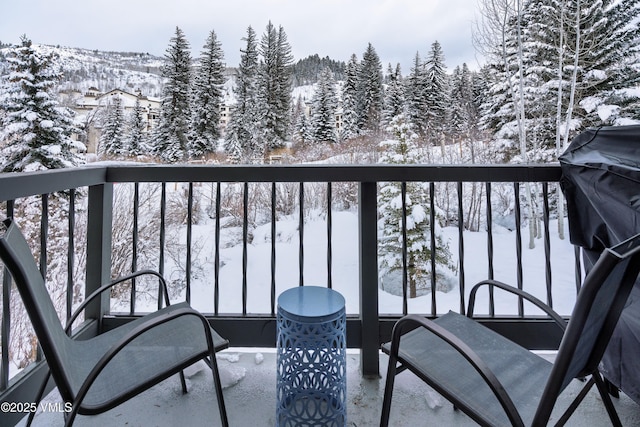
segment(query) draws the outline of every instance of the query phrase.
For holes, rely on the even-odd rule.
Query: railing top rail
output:
[[[294,182],[371,182],[394,181],[455,182],[558,182],[562,173],[558,164],[548,165],[533,164],[521,165],[434,165],[430,164],[408,165],[338,165],[334,164],[286,165],[153,165],[146,164],[136,165],[125,164],[119,165],[109,164],[27,173],[8,173],[0,174],[0,201],[8,200],[110,182]]]
[[[107,182],[180,182],[184,181],[201,182],[373,182],[387,181],[466,182],[558,182],[561,174],[559,165],[433,165],[429,164],[411,165],[377,165],[299,164],[295,165],[255,165],[243,166],[221,165],[118,165],[108,167]]]
[[[43,194],[47,194],[79,187],[95,185],[106,182],[107,170],[104,166],[87,166],[85,167],[71,168],[41,171],[35,172],[11,173],[0,173],[0,201],[12,200],[17,198]]]

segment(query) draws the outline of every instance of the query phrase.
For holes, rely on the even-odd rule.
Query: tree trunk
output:
[[[563,146],[561,143],[561,126],[563,86],[564,45],[564,21],[565,3],[563,2],[561,6],[559,27],[560,35],[558,50],[558,88],[556,126],[556,151],[558,159],[562,151]],[[562,192],[558,190],[557,194],[558,200],[558,234],[560,239],[564,240],[565,236],[564,229],[564,200]]]

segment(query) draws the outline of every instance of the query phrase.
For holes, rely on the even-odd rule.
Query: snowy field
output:
[[[335,211],[333,215],[332,250],[332,272],[333,288],[345,296],[348,314],[358,314],[359,308],[358,242],[357,213]],[[247,312],[251,314],[271,313],[271,225],[267,223],[253,230],[253,238],[247,249]],[[239,229],[222,228],[219,313],[242,313],[242,243]],[[200,248],[197,252],[199,268],[194,269],[191,282],[191,301],[194,308],[206,312],[213,312],[214,278],[214,222],[210,221],[193,226],[193,242]],[[550,226],[553,307],[562,315],[570,314],[575,300],[574,249],[568,240],[560,240],[557,235],[557,224],[552,221]],[[286,289],[299,285],[299,245],[298,218],[276,222],[276,296]],[[327,233],[324,218],[307,220],[304,226],[304,285],[327,286]],[[488,278],[487,232],[464,232],[464,271],[466,295],[474,283]],[[494,279],[515,285],[517,276],[516,257],[516,233],[494,225]],[[523,242],[523,286],[525,290],[546,301],[545,262],[543,239],[538,239],[534,249],[527,249],[527,242]],[[456,286],[449,292],[436,292],[436,306],[438,314],[459,309],[460,288]],[[379,312],[383,314],[397,314],[402,312],[402,298],[379,289]],[[510,295],[495,291],[496,314],[517,314],[517,300]],[[431,313],[431,293],[409,300],[409,313]],[[443,232],[460,272],[458,256],[458,228],[444,228]],[[476,313],[487,313],[487,292],[478,294]],[[538,310],[525,304],[525,315],[540,314]],[[145,302],[138,302],[138,308],[145,309]],[[149,310],[153,310],[153,302],[149,301]],[[523,239],[529,234],[523,229]]]

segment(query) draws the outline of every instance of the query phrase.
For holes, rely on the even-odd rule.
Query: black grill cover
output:
[[[640,232],[640,125],[608,127],[588,129],[573,139],[569,147],[560,157],[562,172],[561,185],[567,201],[570,237],[572,243],[582,247],[587,271],[605,248],[612,246]],[[636,282],[602,361],[601,370],[607,379],[640,404],[640,282]]]

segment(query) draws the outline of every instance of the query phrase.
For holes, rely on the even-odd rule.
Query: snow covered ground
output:
[[[345,296],[348,314],[357,314],[359,310],[358,241],[357,213],[335,211],[333,215],[332,250],[332,287]],[[267,223],[253,230],[253,238],[247,249],[247,313],[271,313],[271,225]],[[238,230],[222,229],[219,312],[224,313],[242,313],[242,244]],[[200,248],[197,255],[200,268],[194,270],[191,285],[191,301],[196,309],[206,312],[213,312],[214,278],[214,225],[211,221],[193,226],[193,240]],[[568,240],[560,240],[557,235],[557,225],[553,221],[550,226],[551,244],[551,266],[553,286],[553,306],[561,315],[570,314],[575,301],[574,248]],[[276,296],[286,289],[299,285],[299,245],[298,218],[276,222]],[[304,223],[304,285],[327,286],[327,233],[325,220],[319,217]],[[488,277],[487,232],[464,232],[464,258],[465,300],[472,285]],[[494,278],[513,285],[517,284],[516,249],[516,232],[494,225]],[[546,291],[544,245],[540,238],[533,249],[527,249],[527,242],[523,242],[523,286],[525,290],[546,301]],[[379,289],[379,311],[383,314],[397,314],[402,312],[402,298]],[[460,289],[457,285],[449,293],[437,292],[437,312],[442,313],[459,308]],[[517,303],[515,298],[507,294],[496,292],[496,314],[517,314]],[[409,311],[416,313],[431,313],[431,293],[409,300]],[[444,228],[443,232],[460,271],[458,255],[458,228]],[[479,295],[476,312],[487,312],[487,292]],[[534,307],[525,305],[525,315],[539,313]],[[149,301],[150,310],[154,303]]]

